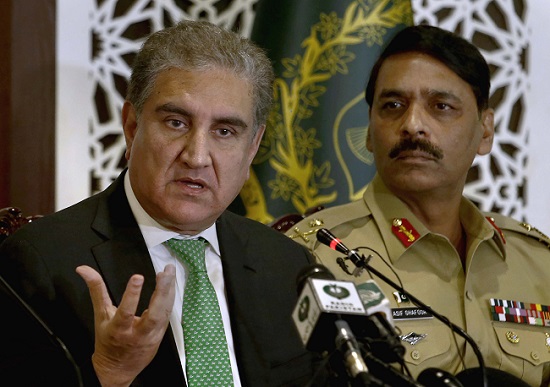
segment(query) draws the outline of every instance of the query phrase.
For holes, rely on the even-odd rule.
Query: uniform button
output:
[[[419,360],[421,356],[419,351],[417,350],[413,350],[410,355],[412,359],[417,360]]]
[[[532,351],[531,354],[531,358],[536,361],[540,360],[539,359],[539,355],[537,351]]]
[[[467,292],[466,290],[466,298],[471,301],[474,299],[473,293],[472,292],[468,290]]]

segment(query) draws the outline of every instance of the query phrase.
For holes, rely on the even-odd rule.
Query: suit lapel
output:
[[[224,273],[225,284],[228,300],[234,345],[241,378],[243,385],[250,385],[251,381],[263,380],[267,382],[267,370],[269,366],[263,355],[257,337],[262,334],[262,327],[261,316],[257,313],[258,309],[254,304],[262,301],[258,297],[260,293],[258,287],[257,268],[254,259],[251,255],[249,245],[251,236],[244,230],[242,230],[242,225],[233,214],[225,212],[217,222],[217,228]]]
[[[120,303],[128,281],[133,274],[142,274],[145,280],[136,314],[141,315],[148,305],[155,287],[156,274],[144,240],[127,200],[123,186],[124,172],[117,179],[101,196],[92,228],[104,237],[104,242],[91,248],[100,271],[115,306]],[[155,385],[161,378],[169,384],[186,386],[171,327],[169,326],[156,356],[135,381],[136,385]]]
[[[137,313],[141,314],[146,307],[155,287],[155,272],[144,240],[132,213],[124,191],[123,180],[124,173],[107,189],[99,204],[96,216],[92,226],[96,231],[104,235],[105,239],[103,243],[93,247],[92,250],[106,285],[115,304],[119,304],[129,279],[132,275],[138,273],[144,275],[145,281]]]

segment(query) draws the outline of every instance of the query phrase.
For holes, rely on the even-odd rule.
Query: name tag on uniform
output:
[[[423,319],[427,319],[434,318],[432,314],[421,308],[417,307],[402,307],[400,308],[392,308],[392,316],[394,320],[408,320]]]

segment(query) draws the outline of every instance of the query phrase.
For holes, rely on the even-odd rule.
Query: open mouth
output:
[[[180,179],[176,181],[178,182],[178,183],[186,186],[192,189],[202,189],[206,187],[206,186],[205,182],[201,180],[189,179]]]

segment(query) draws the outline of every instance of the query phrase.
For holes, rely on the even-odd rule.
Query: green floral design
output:
[[[303,52],[292,57],[281,59],[284,70],[281,77],[276,79],[274,85],[274,107],[268,119],[268,127],[254,164],[268,162],[276,172],[276,177],[267,183],[272,199],[281,198],[286,201],[291,201],[297,212],[304,213],[307,209],[333,202],[338,194],[335,190],[323,195],[319,190],[334,187],[335,181],[330,177],[331,165],[328,161],[316,166],[312,159],[316,149],[321,148],[322,143],[316,138],[317,128],[302,128],[302,122],[312,116],[319,105],[319,99],[326,91],[324,83],[336,74],[348,74],[348,64],[354,60],[355,56],[348,48],[354,45],[365,44],[369,47],[382,44],[388,28],[392,28],[401,23],[411,24],[412,18],[409,0],[359,0],[351,3],[341,18],[334,12],[320,14],[319,22],[311,28],[311,34],[302,42]],[[254,175],[245,187],[245,205],[248,217],[267,223],[274,218],[269,214],[258,179]]]

